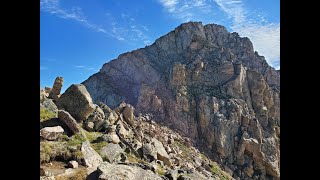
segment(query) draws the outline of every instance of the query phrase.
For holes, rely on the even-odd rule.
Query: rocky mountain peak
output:
[[[230,33],[222,26],[214,24],[208,24],[203,26],[201,22],[189,22],[180,25],[172,31],[156,40],[152,45],[120,55],[117,59],[104,64],[100,71],[82,83],[87,89],[95,103],[102,102],[113,108],[123,101],[129,103],[135,107],[136,113],[152,114],[159,122],[173,128],[181,134],[189,137],[191,141],[213,158],[231,170],[230,174],[237,178],[265,178],[270,179],[279,178],[280,110],[280,72],[269,66],[264,57],[259,55],[254,49],[250,40],[245,37],[241,37],[236,33]]]

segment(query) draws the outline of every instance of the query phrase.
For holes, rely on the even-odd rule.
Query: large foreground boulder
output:
[[[57,105],[59,109],[63,109],[69,112],[78,122],[82,122],[83,120],[87,119],[90,114],[94,111],[95,107],[94,103],[93,105],[92,99],[85,86],[80,84],[72,84],[61,97],[57,100],[56,105]]]
[[[156,174],[149,170],[145,170],[139,167],[133,166],[123,165],[119,165],[111,164],[107,162],[103,162],[98,168],[99,176],[99,180],[126,180],[162,180],[162,178]]]

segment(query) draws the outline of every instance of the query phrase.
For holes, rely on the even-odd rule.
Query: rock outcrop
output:
[[[214,24],[203,25],[199,22],[189,22],[181,25],[174,30],[158,39],[150,46],[127,53],[122,54],[116,59],[104,64],[100,71],[82,83],[91,95],[95,103],[101,102],[114,109],[123,101],[135,107],[135,113],[152,114],[154,119],[176,130],[183,135],[188,136],[191,140],[187,143],[198,147],[224,166],[225,170],[235,178],[246,179],[280,179],[280,147],[280,72],[269,66],[264,57],[259,55],[253,48],[252,44],[248,38],[239,36],[236,32],[230,33],[222,26]],[[128,108],[123,104],[111,114],[118,116],[123,112],[125,122],[132,126],[136,126],[132,113],[133,108]],[[150,127],[150,136],[156,136],[158,132]],[[59,100],[64,98],[62,94]]]
[[[97,105],[95,105],[95,109],[94,110],[84,122],[86,129],[86,130],[91,131],[98,131],[105,130],[105,129],[107,126],[108,125],[106,120],[105,119],[105,115],[103,110]]]
[[[54,99],[55,100],[59,98],[61,89],[62,89],[63,84],[64,80],[63,77],[57,77],[54,82],[54,84],[52,88],[52,89],[49,90],[47,87],[46,92],[49,92],[49,97],[50,99]]]

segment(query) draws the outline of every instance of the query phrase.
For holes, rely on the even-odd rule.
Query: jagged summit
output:
[[[265,77],[269,85],[274,85],[279,86],[280,84],[279,80],[280,73],[270,66],[269,66],[264,57],[259,55],[258,52],[254,51],[251,41],[246,37],[240,37],[237,32],[229,33],[224,26],[213,24],[208,24],[203,26],[201,22],[188,22],[180,25],[172,31],[156,40],[152,45],[136,50],[119,55],[117,59],[113,60],[109,63],[104,64],[100,72],[106,72],[108,69],[108,65],[114,61],[123,59],[131,55],[137,56],[146,55],[141,57],[150,61],[151,65],[158,66],[158,69],[163,69],[162,65],[172,64],[173,62],[180,61],[193,61],[198,57],[193,57],[190,59],[182,59],[192,53],[205,52],[206,57],[202,58],[211,58],[211,60],[228,61],[233,63],[242,64],[248,68],[260,72]],[[225,55],[223,58],[214,56],[222,53]],[[175,58],[175,56],[179,56],[181,58]],[[164,63],[158,62],[160,61],[164,61]],[[156,56],[158,58],[152,58]]]
[[[131,104],[136,108],[136,113],[152,113],[158,121],[163,123],[190,137],[192,142],[207,152],[207,154],[215,158],[231,170],[234,177],[249,178],[259,177],[270,179],[279,177],[280,110],[280,72],[269,66],[264,57],[255,52],[249,38],[241,37],[236,32],[230,33],[222,26],[214,24],[208,24],[203,26],[201,22],[189,22],[180,25],[172,31],[156,40],[152,45],[130,52],[122,54],[116,59],[104,64],[100,71],[83,82],[95,103],[102,102],[113,108],[123,101]]]

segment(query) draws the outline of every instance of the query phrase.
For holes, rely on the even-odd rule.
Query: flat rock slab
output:
[[[60,135],[64,132],[64,129],[60,126],[56,126],[52,127],[46,127],[41,129],[40,132],[40,136],[48,140],[56,140],[59,136]]]
[[[148,180],[162,180],[162,178],[156,174],[149,170],[145,170],[139,167],[134,166],[122,165],[111,164],[107,162],[103,162],[98,168],[98,172],[100,173],[99,180]]]

